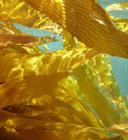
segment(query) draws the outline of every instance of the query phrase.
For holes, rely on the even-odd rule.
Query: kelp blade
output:
[[[49,0],[42,0],[38,2],[34,0],[23,0],[28,3],[34,8],[40,11],[50,17],[54,21],[62,26],[74,36],[76,37],[82,42],[87,45],[87,47],[95,48],[97,50],[101,53],[106,53],[111,55],[116,56],[127,58],[128,58],[128,51],[127,47],[128,43],[128,34],[121,31],[117,29],[111,21],[108,14],[99,6],[95,0],[80,0],[74,0],[76,1],[69,0],[59,1],[53,0],[55,1]]]
[[[55,33],[59,35],[61,35],[62,30],[60,26],[53,22],[50,18],[43,14],[42,14],[38,11],[34,9],[27,4],[21,0],[5,0],[7,1],[2,0],[0,1],[1,5],[0,10],[1,11],[0,16],[0,20],[1,22],[10,23],[15,23],[20,24],[25,26],[34,28],[42,30],[47,30]]]
[[[115,140],[123,139],[127,140],[127,133],[123,134],[125,132],[120,130],[111,125],[115,124],[125,130],[128,128],[123,126],[119,123],[127,123],[127,118],[122,115],[126,115],[127,111],[120,114],[119,110],[113,106],[106,97],[105,92],[101,89],[101,84],[107,89],[112,92],[112,99],[119,101],[116,105],[118,105],[121,101],[117,98],[120,97],[120,93],[117,88],[115,80],[110,81],[112,74],[108,76],[108,73],[105,73],[105,69],[109,67],[102,65],[102,62],[106,62],[106,66],[111,64],[106,60],[104,61],[100,55],[94,58],[98,67],[96,68],[89,63],[91,63],[90,59],[94,56],[100,53],[106,53],[127,58],[127,34],[120,31],[114,26],[110,20],[111,17],[97,4],[95,0],[78,1],[64,0],[43,0],[39,1],[33,0],[25,0],[38,10],[35,10],[23,1],[14,0],[10,2],[1,0],[1,21],[5,22],[4,27],[8,27],[8,30],[12,32],[11,36],[6,30],[6,40],[2,39],[2,32],[1,34],[1,38],[4,43],[8,41],[12,42],[12,46],[1,50],[0,53],[0,106],[2,110],[0,112],[0,138],[10,139],[33,140],[39,139],[54,140],[63,140],[67,139],[72,140]],[[24,40],[24,37],[28,38],[28,35],[24,35],[19,31],[14,29],[10,22],[17,23],[38,29],[45,29],[50,26],[54,25],[50,18],[61,25],[64,29],[63,36],[63,43],[64,49],[53,52],[47,51],[49,53],[43,53],[37,48],[38,44],[42,45],[51,40],[54,41],[54,38],[48,37],[40,38],[40,42],[34,39],[35,43],[28,39]],[[94,75],[94,72],[100,72],[100,74]],[[40,12],[44,12],[49,18]],[[8,15],[9,8],[11,13]],[[97,76],[97,79],[96,79],[92,76]],[[113,133],[115,135],[111,135],[109,132]],[[37,39],[35,36],[31,38]],[[98,81],[100,77],[102,80]],[[74,37],[77,37],[75,41]],[[24,49],[25,46],[28,49]]]

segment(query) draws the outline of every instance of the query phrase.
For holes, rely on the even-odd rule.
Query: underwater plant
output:
[[[109,55],[116,56],[124,58],[128,58],[128,19],[122,19],[114,17],[108,14],[106,11],[127,9],[128,3],[120,3],[109,5],[105,10],[98,4],[96,0],[12,0],[0,0],[0,84],[0,140],[86,140],[128,140],[128,112],[127,99],[121,95],[118,85],[113,75]],[[41,30],[46,30],[55,34],[44,36],[34,36],[28,33],[21,32],[21,30],[16,28],[15,24],[19,24],[24,26]],[[62,36],[63,48],[59,50],[51,52],[47,44],[47,43],[60,41],[56,36]]]

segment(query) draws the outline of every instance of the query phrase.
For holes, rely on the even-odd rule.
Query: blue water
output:
[[[127,0],[97,0],[98,3],[104,8],[105,8],[109,5],[115,3],[120,3],[127,2]]]
[[[53,35],[57,37],[55,38],[61,41],[51,42],[53,43],[47,43],[47,45],[51,51],[52,52],[57,50],[62,49],[62,40],[61,42],[62,38],[61,36],[58,36],[48,31],[43,30],[39,30],[31,28],[25,27],[21,25],[15,24],[15,25],[19,30],[20,28],[20,31],[29,33],[35,36],[41,37],[42,36],[49,36]],[[43,49],[42,48],[42,47],[39,46],[39,48]]]
[[[112,70],[115,77],[119,86],[120,90],[123,95],[127,95],[128,93],[128,59],[119,58],[117,57],[112,57],[111,55],[110,59],[111,59]]]

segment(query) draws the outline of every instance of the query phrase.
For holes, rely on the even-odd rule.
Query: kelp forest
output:
[[[0,0],[0,140],[128,140],[128,99],[123,97],[112,71],[110,56],[128,59],[128,19],[118,18],[111,15],[107,12],[115,10],[123,10],[128,9],[128,2],[116,3],[110,5],[103,9],[98,3],[97,0]],[[28,32],[23,32],[15,26],[16,24],[24,27],[33,28],[37,30],[50,32],[52,34],[43,36],[33,35]],[[62,41],[63,48],[51,51],[47,44],[57,42]],[[55,44],[53,48],[57,47]]]

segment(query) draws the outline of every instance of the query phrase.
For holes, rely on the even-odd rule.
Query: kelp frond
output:
[[[0,9],[1,13],[0,14],[0,21],[4,22],[15,23],[21,24],[28,27],[32,27],[38,29],[51,31],[52,32],[60,35],[62,31],[61,27],[55,23],[48,17],[46,15],[42,14],[38,11],[32,8],[27,4],[21,0],[5,0],[7,1],[1,0],[1,4]]]
[[[128,140],[128,118],[127,99],[121,95],[118,85],[113,75],[110,60],[108,54],[125,58],[128,58],[128,37],[127,30],[128,20],[110,16],[106,11],[127,9],[127,3],[110,5],[105,10],[98,4],[96,0],[19,0],[0,0],[0,74],[0,140],[15,140],[19,139],[24,140],[35,140],[39,139],[52,140]],[[63,49],[52,52],[48,47],[47,43],[51,42],[60,41],[55,35],[43,36],[33,36],[28,33],[24,33],[15,27],[15,23],[20,24],[24,26],[42,30],[47,30],[62,36]],[[39,48],[41,45],[45,51]]]
[[[78,39],[89,47],[94,48],[100,52],[98,53],[106,53],[111,55],[116,56],[127,58],[128,51],[127,47],[128,43],[128,34],[121,31],[116,28],[113,24],[109,18],[109,16],[101,6],[99,6],[95,0],[74,0],[76,1],[68,0],[60,1],[44,0],[38,1],[38,2],[34,0],[23,0],[30,4],[34,8],[44,13],[48,16],[54,21],[62,26],[74,36],[78,38]]]

